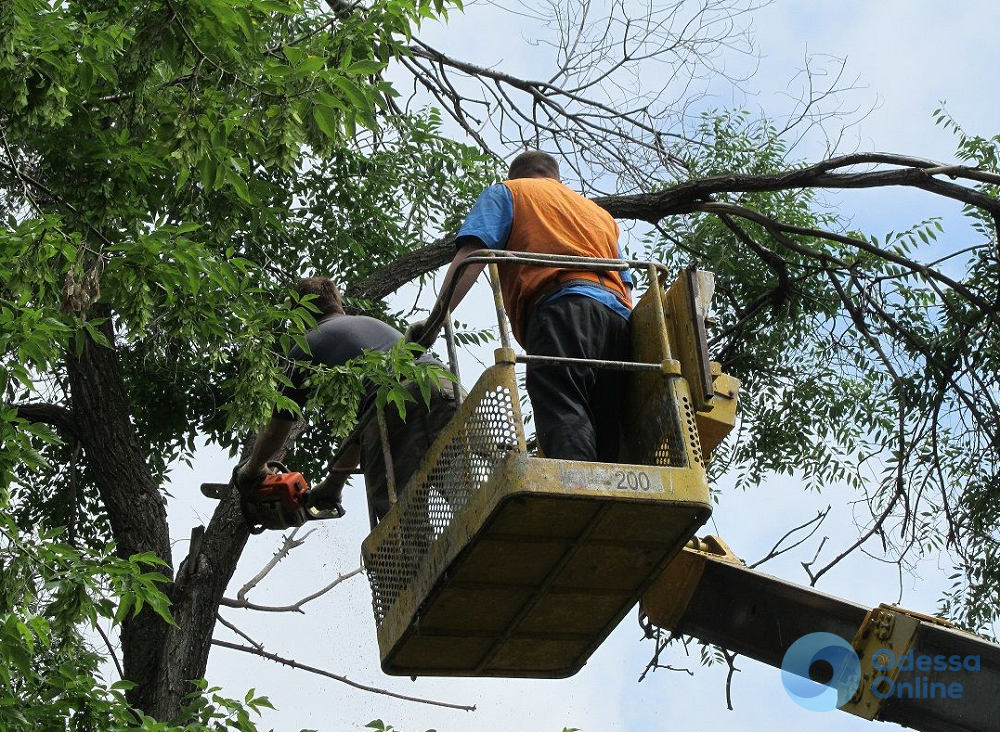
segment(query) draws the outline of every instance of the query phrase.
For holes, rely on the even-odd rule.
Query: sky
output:
[[[266,713],[263,726],[278,729],[356,730],[378,717],[407,732],[435,729],[441,732],[558,732],[567,726],[587,732],[693,730],[868,730],[873,725],[839,712],[817,713],[801,709],[783,692],[778,671],[741,658],[732,691],[735,711],[725,709],[725,668],[699,666],[696,650],[688,659],[679,649],[665,660],[694,673],[658,671],[637,682],[653,651],[630,614],[577,676],[564,680],[398,679],[380,673],[367,582],[360,575],[304,607],[304,614],[262,613],[224,608],[222,615],[274,653],[400,693],[478,707],[473,713],[441,709],[356,691],[340,683],[233,651],[215,648],[208,669],[209,679],[235,697],[252,687],[268,694],[278,711]],[[994,99],[1000,76],[995,30],[1000,22],[1000,5],[985,1],[889,0],[777,0],[752,16],[759,59],[732,58],[730,69],[745,63],[758,68],[743,94],[714,89],[719,106],[741,105],[777,112],[795,90],[795,76],[807,53],[846,57],[846,77],[857,80],[849,105],[872,111],[849,130],[844,150],[892,151],[945,161],[953,160],[953,137],[935,125],[931,114],[941,103],[972,133],[1000,134],[1000,112]],[[822,533],[830,538],[824,554],[828,559],[851,541],[855,527],[849,502],[857,497],[834,485],[820,494],[804,492],[793,479],[780,479],[745,494],[721,483],[713,518],[702,532],[722,535],[737,554],[751,562],[767,553],[777,535],[832,505]],[[368,530],[361,485],[348,494],[348,514],[343,520],[313,524],[315,532],[249,594],[250,600],[281,606],[299,599],[358,566],[360,545]],[[929,558],[911,575],[900,577],[891,566],[858,556],[827,574],[819,589],[867,605],[896,601],[918,611],[933,612],[946,580],[948,561]],[[535,31],[523,18],[501,14],[481,3],[442,26],[425,28],[424,37],[459,57],[525,72],[531,57],[525,39]],[[874,233],[885,233],[934,214],[946,217],[948,237],[972,238],[961,226],[957,208],[920,193],[879,191],[827,197],[830,203]],[[207,523],[215,505],[198,494],[197,483],[229,476],[229,457],[205,447],[196,457],[195,472],[179,465],[172,474],[170,518],[178,556],[193,525]],[[280,544],[280,533],[251,537],[228,596],[232,595],[269,560]],[[806,582],[799,554],[766,564],[766,572],[791,581]],[[470,324],[485,327],[494,324],[488,310],[459,313]],[[469,356],[463,357],[463,379],[469,386],[482,368]],[[822,155],[822,145],[806,143],[800,150],[807,159]],[[217,637],[239,641],[222,627]],[[420,304],[429,308],[432,295],[425,293]]]

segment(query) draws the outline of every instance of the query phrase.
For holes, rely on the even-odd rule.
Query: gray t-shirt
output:
[[[403,338],[403,334],[391,326],[377,319],[366,316],[344,314],[331,317],[321,322],[305,335],[312,353],[310,357],[297,346],[293,346],[288,357],[294,362],[304,361],[316,365],[339,366],[362,355],[363,350],[387,352]],[[293,386],[281,388],[281,392],[301,407],[305,406],[310,390],[302,385],[309,372],[293,368],[289,376]],[[375,388],[366,378],[366,395],[362,402],[359,412],[363,410],[374,394]],[[439,364],[437,360],[426,353],[417,358],[418,362]],[[274,415],[289,420],[296,418],[291,412],[277,410]]]

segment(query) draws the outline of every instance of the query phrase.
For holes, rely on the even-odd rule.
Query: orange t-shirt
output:
[[[613,217],[594,203],[554,179],[544,178],[525,178],[504,181],[513,198],[513,213],[511,226],[505,249],[514,252],[556,254],[611,259],[619,259],[619,229]],[[627,308],[631,309],[631,295],[624,283],[620,272],[614,270],[599,272],[564,269],[556,267],[500,265],[500,282],[506,310],[516,339],[523,344],[529,314],[538,302],[558,287],[567,283],[584,281],[601,286],[611,293]]]

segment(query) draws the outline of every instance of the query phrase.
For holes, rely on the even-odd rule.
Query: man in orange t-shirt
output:
[[[443,283],[447,288],[457,268],[472,252],[485,248],[528,253],[560,254],[605,259],[620,259],[617,224],[606,211],[561,183],[557,161],[545,152],[531,151],[520,154],[510,165],[508,180],[483,191],[456,237],[457,253]],[[630,359],[629,325],[632,283],[628,271],[584,271],[551,267],[499,265],[505,307],[516,338],[529,354],[618,361]],[[527,365],[527,389],[532,402],[540,447],[545,457],[575,460],[617,462],[624,373],[578,365]],[[456,308],[484,267],[465,267],[450,305]]]

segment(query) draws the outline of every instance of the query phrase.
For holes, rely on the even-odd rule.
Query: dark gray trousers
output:
[[[407,403],[405,420],[400,417],[394,405],[387,405],[384,411],[397,495],[403,491],[413,474],[417,472],[432,443],[456,412],[457,406],[451,382],[432,384],[430,406],[426,406],[416,383],[407,384],[406,389],[417,401]],[[390,506],[386,476],[386,470],[377,420],[373,413],[363,428],[361,436],[361,464],[371,502],[370,511],[379,521],[388,513]]]
[[[575,365],[544,365],[528,364],[526,385],[533,409],[539,445],[545,457],[572,460],[618,462],[626,372]],[[529,354],[605,360],[626,361],[631,359],[629,322],[603,304],[583,295],[569,294],[539,305],[529,317],[525,345]]]

